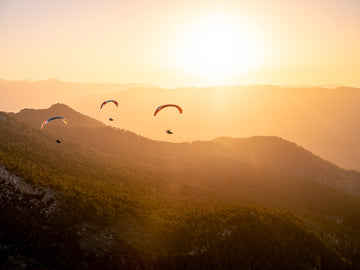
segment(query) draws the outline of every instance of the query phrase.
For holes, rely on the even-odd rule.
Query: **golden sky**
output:
[[[164,87],[191,86],[202,86],[218,84],[337,84],[360,86],[360,0],[316,0],[238,1],[149,0],[0,0],[0,78],[10,80],[38,80],[56,78],[67,81],[88,82],[151,83]]]

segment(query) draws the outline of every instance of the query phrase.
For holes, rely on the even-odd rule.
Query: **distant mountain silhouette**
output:
[[[177,141],[210,140],[219,136],[246,137],[257,135],[278,136],[297,143],[322,157],[344,168],[360,169],[360,143],[358,139],[360,135],[360,109],[358,105],[360,101],[360,88],[340,87],[332,89],[313,87],[243,86],[223,86],[225,87],[172,89],[148,88],[129,89],[112,93],[111,96],[119,100],[119,109],[115,112],[118,119],[112,126],[128,129],[147,137],[154,139],[166,141]],[[105,97],[101,94],[96,94],[70,99],[65,102],[77,110],[106,123],[108,115],[96,109],[98,103]],[[152,115],[157,106],[170,102],[183,106],[184,112],[181,116],[169,112],[155,119]],[[171,127],[176,136],[168,136],[164,131]]]
[[[81,97],[86,95],[105,94],[121,91],[130,88],[135,88],[142,87],[153,88],[157,86],[149,84],[126,84],[104,83],[82,83],[66,82],[53,78],[48,80],[34,81],[25,80],[19,81],[9,81],[0,79],[0,110],[16,112],[24,108],[44,108],[52,104],[60,102],[63,103],[68,100],[77,97]]]
[[[219,136],[246,137],[257,135],[278,136],[294,142],[317,154],[323,158],[345,168],[360,169],[360,128],[359,124],[360,120],[360,93],[359,88],[345,87],[328,88],[316,87],[300,87],[263,85],[245,86],[223,86],[202,88],[194,87],[164,89],[148,84],[124,84],[80,83],[63,82],[55,79],[41,81],[10,81],[0,80],[0,110],[16,112],[24,108],[45,108],[55,103],[64,103],[81,112],[105,123],[109,123],[109,118],[113,118],[112,126],[133,131],[146,137],[157,140],[178,142],[198,140],[211,140]],[[169,111],[154,119],[153,112],[158,106],[169,102],[181,105],[185,112],[180,116]],[[100,103],[108,99],[117,99],[120,106],[116,109],[110,107],[99,110]],[[174,131],[174,137],[165,133],[167,129]]]

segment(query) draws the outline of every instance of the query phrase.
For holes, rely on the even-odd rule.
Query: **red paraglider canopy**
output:
[[[179,110],[180,114],[183,112],[182,108],[180,106],[173,104],[167,104],[165,105],[159,106],[154,113],[154,115],[155,117],[157,113],[163,109],[167,107],[175,107]]]

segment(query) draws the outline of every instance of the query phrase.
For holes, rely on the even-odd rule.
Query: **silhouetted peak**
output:
[[[14,115],[17,121],[25,122],[35,127],[37,127],[45,120],[51,117],[58,116],[65,117],[68,121],[69,126],[78,127],[101,127],[106,126],[102,122],[80,113],[76,111],[67,105],[61,103],[57,103],[46,109],[24,109]]]
[[[54,104],[47,109],[50,110],[58,110],[69,111],[76,112],[76,111],[72,109],[72,108],[65,104],[61,103],[58,103]]]

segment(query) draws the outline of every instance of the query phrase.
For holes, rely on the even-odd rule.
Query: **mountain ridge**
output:
[[[220,136],[243,137],[249,137],[253,135],[267,135],[278,136],[297,143],[326,159],[344,168],[359,169],[360,159],[360,144],[357,138],[360,136],[359,117],[360,113],[358,104],[360,100],[360,93],[359,88],[349,87],[340,87],[332,89],[318,87],[252,86],[224,86],[201,88],[174,89],[168,90],[157,87],[116,87],[104,85],[78,84],[73,85],[64,83],[65,88],[52,85],[50,80],[49,86],[28,82],[24,84],[11,82],[7,83],[0,82],[0,109],[6,111],[18,111],[25,107],[44,108],[59,102],[64,103],[81,112],[107,124],[109,117],[113,118],[112,126],[129,130],[149,138],[159,140],[177,142],[200,140],[210,140]],[[153,112],[158,106],[167,103],[175,103],[183,107],[184,113],[180,116],[168,112],[154,119]],[[117,109],[109,107],[104,110],[98,110],[101,103],[109,99],[117,99],[120,105]],[[171,127],[176,136],[169,136],[164,132]]]
[[[231,140],[237,145],[229,150],[226,140],[219,138],[217,142],[197,141],[190,143],[173,143],[154,141],[124,130],[110,127],[82,127],[59,125],[48,125],[45,132],[41,131],[37,122],[42,120],[41,116],[31,125],[16,120],[16,115],[1,113],[0,140],[0,159],[4,168],[32,185],[46,187],[61,194],[64,214],[68,223],[55,219],[50,224],[59,224],[54,234],[38,228],[49,228],[49,224],[31,219],[24,214],[35,198],[30,196],[19,211],[10,201],[6,211],[9,222],[0,222],[2,225],[18,221],[18,225],[3,228],[11,237],[1,236],[14,247],[8,256],[20,253],[41,262],[41,246],[34,249],[14,236],[17,229],[31,228],[32,235],[46,235],[41,245],[48,247],[55,243],[61,243],[55,253],[68,257],[66,249],[69,242],[82,254],[79,261],[88,260],[99,265],[87,256],[106,260],[108,269],[112,265],[134,270],[134,260],[144,268],[187,269],[196,261],[210,269],[223,269],[215,263],[221,259],[214,253],[227,254],[232,258],[223,257],[230,265],[243,265],[245,269],[252,269],[245,258],[235,254],[246,254],[252,261],[261,264],[254,269],[274,269],[274,265],[285,263],[284,269],[294,266],[306,265],[307,258],[311,258],[311,266],[317,268],[319,261],[336,269],[358,269],[359,261],[360,232],[359,197],[346,193],[342,188],[320,182],[317,175],[302,176],[278,165],[292,160],[287,156],[281,157],[282,153],[296,149],[291,157],[294,163],[301,148],[280,138],[266,137]],[[240,146],[255,140],[251,148],[264,165],[256,166]],[[275,238],[280,248],[290,244],[289,252],[277,248],[274,257],[261,257],[262,250],[271,250]],[[11,200],[18,202],[21,196],[1,180],[2,197],[6,189],[15,196]],[[281,150],[284,144],[286,149],[278,152],[278,156],[272,166],[267,168],[268,156],[275,149]],[[115,245],[104,251],[100,242],[108,240]],[[61,242],[55,235],[67,235],[66,242]],[[299,216],[307,226],[300,225],[293,215]],[[54,139],[62,135],[62,143],[57,145]],[[122,260],[110,260],[109,253]],[[205,263],[213,258],[213,268]],[[39,201],[38,211],[46,210]],[[289,258],[282,261],[277,260],[277,256]],[[58,261],[49,255],[53,264]],[[306,158],[311,155],[303,149]],[[65,263],[78,263],[67,259]],[[265,266],[270,259],[272,266]],[[35,252],[22,253],[29,249]],[[230,233],[235,237],[226,237]],[[287,259],[293,263],[286,264]]]
[[[172,143],[152,140],[138,135],[132,132],[104,125],[99,121],[78,112],[63,104],[56,104],[47,109],[41,110],[23,110],[16,114],[9,114],[18,120],[37,128],[43,120],[56,115],[65,116],[69,121],[68,127],[59,122],[45,128],[59,136],[83,143],[103,152],[121,155],[125,157],[134,155],[155,158],[159,155],[166,155],[171,151],[180,157],[201,155],[200,156],[215,156],[237,159],[249,164],[255,168],[266,169],[313,179],[356,196],[360,196],[360,173],[343,169],[317,156],[294,143],[275,136],[255,136],[247,138],[236,138],[220,137],[210,141],[194,141],[190,143]]]

